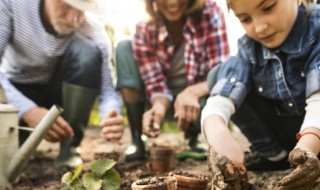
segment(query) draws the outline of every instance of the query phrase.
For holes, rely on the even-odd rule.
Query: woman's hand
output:
[[[195,93],[194,93],[190,90],[187,88],[177,95],[174,105],[175,112],[174,115],[178,122],[177,124],[179,129],[184,130],[186,130],[190,125],[193,122],[198,118],[200,110],[199,100]]]
[[[49,130],[46,134],[44,138],[48,141],[51,142],[57,142],[67,140],[72,138],[74,134],[72,129],[68,122],[64,120],[62,116],[58,116],[57,118],[52,125]],[[22,119],[29,127],[34,128],[35,128],[48,112],[48,109],[41,107],[34,107],[27,112],[23,115]]]
[[[290,152],[289,157],[289,161],[291,164],[295,169],[281,180],[278,182],[279,190],[311,190],[319,186],[320,180],[320,162],[316,155],[311,152],[304,150],[300,148],[296,148]]]
[[[142,121],[143,128],[143,133],[149,137],[154,138],[159,136],[160,135],[160,131],[161,125],[164,119],[166,112],[169,108],[170,104],[170,102],[167,98],[159,96],[157,98],[156,96],[152,102],[152,106],[151,109],[150,109],[144,113]]]
[[[102,121],[100,125],[101,129],[102,127],[101,131],[106,140],[114,142],[122,143],[120,141],[123,134],[124,128],[124,121],[123,117],[114,110],[113,110],[108,113],[107,113],[105,117]]]

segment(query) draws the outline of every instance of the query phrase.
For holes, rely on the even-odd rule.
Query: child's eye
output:
[[[263,12],[268,13],[269,12],[275,7],[276,3],[274,3],[270,5],[263,9]]]
[[[250,18],[243,18],[239,19],[241,23],[249,23],[250,22]]]

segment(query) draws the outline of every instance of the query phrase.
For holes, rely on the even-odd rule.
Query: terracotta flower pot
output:
[[[202,174],[195,171],[175,171],[169,173],[169,176],[175,177],[177,180],[177,190],[204,190],[207,188],[208,182],[208,177]]]
[[[177,182],[176,178],[169,176],[165,176],[167,177],[159,177],[147,178],[135,181],[132,185],[131,188],[133,190],[176,190],[177,188]]]
[[[154,172],[166,172],[171,170],[175,163],[175,152],[173,148],[171,147],[165,147],[162,146],[158,147],[152,147],[150,150],[150,158],[151,168],[152,168]]]

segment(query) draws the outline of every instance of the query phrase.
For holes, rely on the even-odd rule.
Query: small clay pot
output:
[[[168,175],[174,177],[177,179],[177,190],[206,190],[208,183],[208,178],[207,176],[195,171],[176,171],[168,173],[170,174]]]
[[[131,186],[131,189],[134,190],[176,190],[177,188],[177,182],[176,178],[169,176],[165,176],[167,177],[159,177],[147,178],[135,181]]]
[[[166,172],[170,171],[173,167],[175,163],[175,152],[173,148],[172,147],[160,146],[158,147],[152,147],[150,150],[150,159],[151,167],[154,172]]]

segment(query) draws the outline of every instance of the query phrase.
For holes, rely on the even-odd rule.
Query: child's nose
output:
[[[268,28],[268,27],[267,23],[263,22],[260,21],[259,23],[259,21],[254,23],[255,27],[254,25],[255,29],[255,31],[257,34],[262,33]]]

